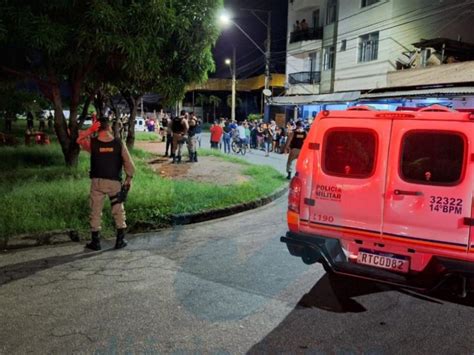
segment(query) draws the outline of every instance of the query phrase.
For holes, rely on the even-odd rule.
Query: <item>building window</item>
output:
[[[337,0],[328,0],[327,5],[326,21],[326,25],[328,25],[334,23],[336,20],[336,16]]]
[[[344,38],[341,42],[341,46],[340,51],[346,51],[347,44],[347,40],[345,39]]]
[[[329,46],[324,48],[323,68],[323,70],[328,70],[333,69],[334,65],[334,48],[333,46]]]
[[[427,132],[419,131],[417,132],[410,132],[404,136],[402,143],[401,176],[405,181],[421,184],[438,185],[453,185],[459,183],[461,179],[463,170],[463,164],[465,153],[465,141],[461,135],[454,133],[449,133]]]
[[[359,37],[359,51],[358,62],[367,62],[377,60],[378,56],[379,32],[375,32],[365,35]]]
[[[313,72],[318,71],[318,59],[319,53],[316,51],[317,52],[313,52],[309,53],[308,58],[308,71]]]
[[[379,2],[381,0],[362,0],[361,6],[362,8],[365,7],[370,6],[374,4]]]
[[[375,162],[377,147],[377,137],[375,132],[371,130],[341,129],[328,131],[324,140],[324,148],[323,169],[326,174],[356,178],[366,178],[372,175],[375,170]]]

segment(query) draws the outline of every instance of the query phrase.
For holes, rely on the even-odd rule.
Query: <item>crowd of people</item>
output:
[[[224,150],[224,153],[231,154],[231,141],[236,139],[239,143],[247,145],[247,149],[253,149],[265,151],[265,156],[269,156],[271,152],[279,154],[286,153],[284,148],[288,138],[288,134],[296,129],[296,122],[291,120],[284,126],[279,126],[273,120],[268,123],[261,121],[238,121],[224,118],[215,121],[210,129],[211,137],[211,148],[215,149]]]

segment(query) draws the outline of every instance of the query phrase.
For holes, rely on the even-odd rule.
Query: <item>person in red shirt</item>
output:
[[[219,125],[217,121],[214,121],[214,124],[210,127],[211,139],[210,137],[211,148],[216,149],[218,149],[218,145],[220,141],[223,134],[223,128]]]

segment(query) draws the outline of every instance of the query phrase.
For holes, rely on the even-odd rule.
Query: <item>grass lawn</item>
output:
[[[138,141],[157,141],[161,140],[161,136],[158,133],[154,132],[135,132],[135,140]]]
[[[34,233],[62,229],[76,229],[83,235],[88,234],[88,219],[89,209],[88,196],[90,180],[88,176],[89,164],[89,155],[81,151],[78,168],[69,169],[64,166],[62,153],[57,143],[49,146],[13,147],[0,147],[0,240],[26,233]],[[137,169],[136,177],[126,205],[128,223],[130,227],[141,225],[153,229],[169,225],[170,215],[230,206],[237,203],[246,202],[268,195],[286,183],[284,176],[272,168],[252,165],[232,157],[227,157],[220,153],[202,150],[201,155],[217,155],[242,165],[243,172],[250,177],[250,181],[225,187],[190,181],[175,181],[161,178],[152,171],[146,163],[149,154],[139,150],[132,151]],[[104,235],[112,235],[112,218],[110,214],[109,202],[106,201],[103,220]]]

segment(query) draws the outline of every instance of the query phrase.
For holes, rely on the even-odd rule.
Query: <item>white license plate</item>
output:
[[[407,273],[409,269],[409,259],[404,259],[382,255],[370,253],[363,251],[359,251],[357,259],[357,263],[367,265],[399,272]]]

